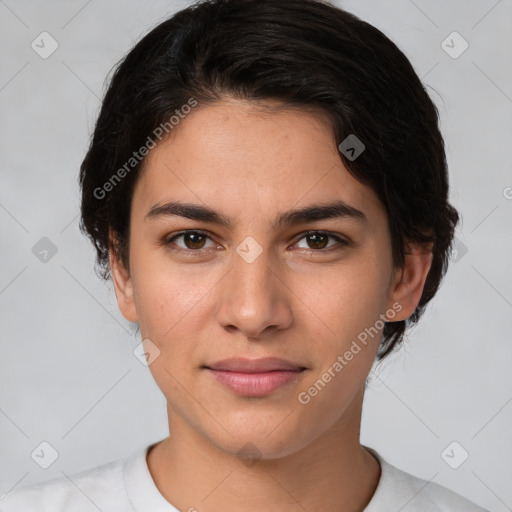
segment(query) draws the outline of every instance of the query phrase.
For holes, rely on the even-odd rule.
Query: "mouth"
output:
[[[202,367],[220,383],[238,395],[246,397],[260,397],[268,395],[292,381],[298,382],[300,377],[307,368],[285,360],[274,358],[250,359],[234,358],[221,361]]]

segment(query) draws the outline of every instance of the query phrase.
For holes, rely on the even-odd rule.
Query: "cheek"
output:
[[[318,322],[324,324],[324,328],[339,340],[337,348],[355,336],[362,330],[374,324],[381,313],[385,312],[387,302],[388,270],[377,258],[370,255],[359,255],[349,261],[343,262],[331,268],[318,271],[315,276],[305,275],[296,283],[297,294],[311,311],[310,316]]]
[[[174,263],[164,249],[152,250],[136,249],[133,253],[132,279],[134,283],[135,299],[142,339],[149,338],[160,349],[162,357],[160,363],[164,361],[170,371],[177,371],[186,366],[186,362],[198,360],[197,354],[208,337],[208,331],[212,325],[212,298],[215,294],[217,287],[223,285],[222,277],[226,270],[219,265],[205,265],[190,263],[180,264]]]
[[[384,324],[380,317],[385,311],[387,303],[387,286],[389,269],[387,263],[378,257],[378,251],[369,251],[335,268],[314,280],[310,278],[304,279],[298,294],[313,310],[315,314],[308,313],[308,331],[314,344],[312,355],[315,365],[310,377],[301,389],[302,401],[308,412],[323,418],[327,422],[336,420],[364,383],[375,359]]]
[[[142,339],[150,339],[158,349],[158,356],[151,364],[149,368],[156,383],[167,398],[180,396],[183,390],[180,384],[184,382],[186,374],[191,371],[190,362],[197,359],[196,352],[202,337],[200,330],[205,323],[201,315],[204,315],[205,297],[211,287],[208,280],[192,279],[187,274],[176,269],[171,271],[169,265],[159,265],[156,260],[152,265],[142,265],[138,268],[134,268],[132,273],[136,291],[136,305],[138,313],[140,330]]]
[[[336,268],[336,279],[333,275],[315,281],[323,285],[322,292],[312,292],[305,281],[300,294],[305,304],[310,304],[314,314],[308,313],[309,322],[308,329],[314,348],[311,354],[315,364],[310,376],[304,382],[299,391],[298,401],[310,417],[320,418],[326,428],[338,420],[364,384],[375,358],[384,324],[379,316],[385,312],[386,302],[386,294],[381,290],[384,286],[383,271],[376,259],[373,264],[356,265]]]

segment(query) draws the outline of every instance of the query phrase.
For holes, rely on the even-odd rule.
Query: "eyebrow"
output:
[[[277,219],[273,224],[274,227],[286,225],[291,225],[312,222],[320,220],[343,218],[350,218],[359,221],[363,223],[367,223],[367,218],[363,212],[348,204],[342,201],[338,201],[327,204],[312,205],[280,214]]]
[[[363,223],[367,223],[367,218],[363,212],[348,204],[342,201],[337,201],[327,204],[316,204],[282,213],[277,218],[272,224],[273,228],[288,225],[292,225],[317,221],[321,220],[341,218],[350,218]],[[189,203],[169,202],[162,205],[157,204],[153,206],[145,216],[146,220],[170,216],[179,216],[198,221],[211,223],[227,227],[231,227],[231,222],[227,217],[206,206]]]
[[[145,220],[154,219],[154,218],[172,216],[179,216],[194,220],[212,223],[228,227],[232,226],[228,218],[216,212],[212,209],[208,207],[189,203],[169,202],[162,205],[157,204],[153,206],[145,216]]]

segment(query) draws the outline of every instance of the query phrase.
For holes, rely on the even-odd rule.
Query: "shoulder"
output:
[[[399,469],[386,461],[373,449],[367,448],[379,461],[381,468],[381,477],[374,495],[364,512],[382,512],[391,508],[405,512],[488,512],[453,491],[438,484],[424,480]]]
[[[0,497],[0,512],[92,512],[114,510],[121,512],[132,512],[123,479],[123,469],[127,459],[121,459],[68,476],[67,475],[12,491]]]

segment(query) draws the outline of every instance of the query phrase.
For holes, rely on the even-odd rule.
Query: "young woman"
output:
[[[449,203],[446,160],[436,109],[406,57],[381,32],[347,12],[316,0],[204,0],[176,14],[146,35],[119,65],[106,93],[88,153],[81,166],[82,228],[94,242],[104,278],[112,278],[123,317],[139,325],[147,364],[167,401],[170,436],[121,461],[10,493],[0,503],[1,511],[82,512],[262,511],[483,511],[450,490],[407,474],[385,461],[375,450],[361,445],[359,437],[365,382],[376,357],[382,359],[401,343],[407,325],[417,321],[443,279],[458,214]]]

